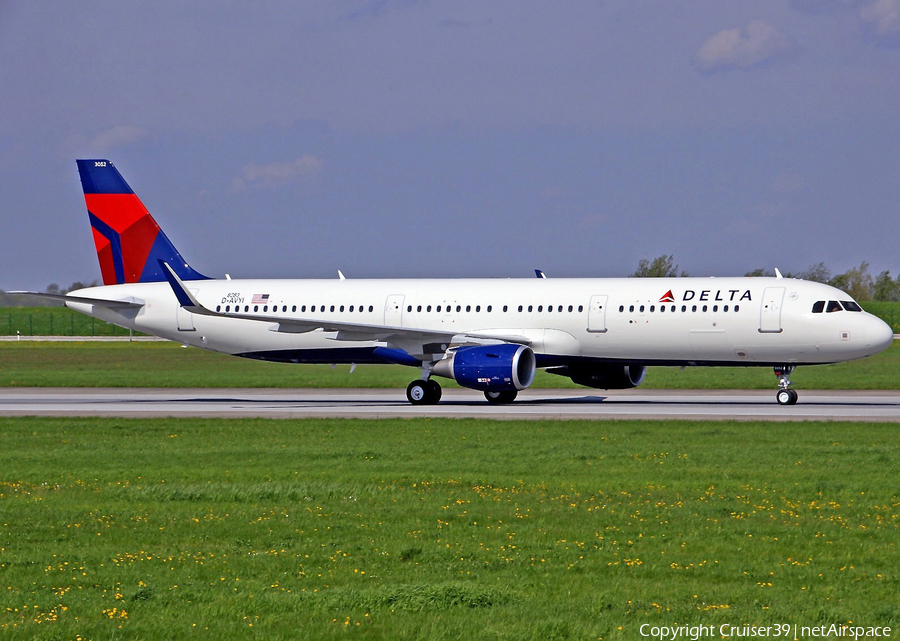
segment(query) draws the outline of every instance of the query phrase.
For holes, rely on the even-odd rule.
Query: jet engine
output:
[[[452,379],[464,387],[487,392],[508,392],[526,389],[533,382],[536,366],[535,355],[531,348],[521,345],[505,343],[494,345],[468,346],[458,348],[449,353],[444,359],[435,364],[432,374]]]
[[[594,388],[610,390],[621,389],[630,389],[636,387],[642,383],[646,374],[646,366],[631,364],[601,364],[576,364],[550,368],[545,371],[549,373],[569,377],[574,383]]]

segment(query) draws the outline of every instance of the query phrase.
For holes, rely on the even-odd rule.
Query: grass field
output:
[[[165,638],[364,639],[637,639],[640,625],[843,624],[900,626],[900,496],[896,473],[900,443],[891,424],[618,422],[355,421],[0,419],[0,634],[11,639]]]
[[[0,386],[121,387],[233,387],[314,388],[349,387],[402,389],[419,374],[414,368],[382,365],[360,365],[351,375],[349,366],[300,365],[259,362],[212,353],[193,348],[185,349],[174,343],[49,343],[24,341],[0,343]],[[799,367],[791,377],[798,389],[897,389],[900,385],[900,345],[896,344],[883,353],[864,360],[827,366]],[[776,389],[776,380],[770,368],[689,368],[683,371],[678,368],[652,367],[642,388],[746,389]],[[538,371],[533,388],[585,388],[573,385],[569,379]],[[444,387],[457,387],[449,379],[438,379]]]
[[[45,336],[129,336],[129,330],[93,318],[61,306],[36,306],[34,307],[12,307],[0,308],[0,335]]]

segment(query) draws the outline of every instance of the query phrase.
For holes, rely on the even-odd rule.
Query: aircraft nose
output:
[[[887,323],[876,317],[871,317],[867,331],[870,345],[876,350],[874,353],[880,352],[888,348],[893,343],[893,330]]]

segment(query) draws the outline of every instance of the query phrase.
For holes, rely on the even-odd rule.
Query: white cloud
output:
[[[147,135],[146,130],[134,125],[117,125],[100,133],[92,140],[91,145],[97,149],[110,149],[124,145],[134,143]]]
[[[860,16],[861,20],[872,28],[877,36],[882,37],[888,37],[900,35],[900,0],[876,0],[860,9]]]
[[[788,56],[797,51],[797,45],[790,37],[765,21],[756,20],[750,22],[745,29],[738,28],[723,30],[716,33],[704,42],[694,57],[695,64],[702,72],[711,72],[738,69],[750,69]]]
[[[245,188],[248,184],[265,188],[272,188],[282,186],[301,179],[309,179],[318,174],[323,164],[323,160],[311,154],[305,154],[294,161],[281,163],[275,162],[264,165],[250,164],[243,166],[241,177],[236,177],[232,182],[233,191],[239,191]]]

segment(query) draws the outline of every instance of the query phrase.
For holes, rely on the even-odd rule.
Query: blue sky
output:
[[[689,3],[612,1],[575,3],[364,1],[280,2],[153,2],[0,3],[0,289],[37,288],[99,277],[74,158],[112,159],[193,267],[211,276],[334,277],[339,268],[349,277],[476,276],[530,277],[535,267],[553,276],[622,276],[634,271],[640,258],[669,253],[691,275],[735,275],[760,267],[799,271],[822,260],[836,274],[868,259],[872,273],[900,270],[900,0],[693,1]]]

